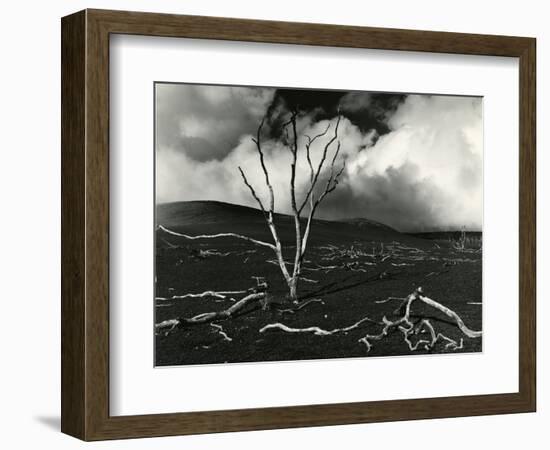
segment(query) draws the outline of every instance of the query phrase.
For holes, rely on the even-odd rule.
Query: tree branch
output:
[[[270,181],[269,174],[266,165],[265,166],[264,154],[261,147],[261,130],[263,126],[265,119],[265,115],[259,126],[257,131],[257,135],[256,139],[252,139],[255,144],[260,157],[260,161],[263,172],[265,177],[265,181],[270,193],[270,207],[269,209],[272,213],[274,210],[274,191],[272,185]]]
[[[243,180],[245,184],[249,189],[252,195],[260,207],[261,211],[263,212],[264,216],[267,214],[263,204],[261,200],[250,183],[249,183],[247,178],[244,172],[240,166],[239,165],[238,169],[240,172]]]
[[[445,306],[423,295],[421,289],[418,293],[418,298],[425,303],[437,309],[453,320],[461,331],[468,337],[473,338],[477,338],[482,336],[482,331],[474,331],[470,329],[466,326],[461,318],[457,313]]]
[[[171,297],[156,297],[155,300],[160,301],[164,301],[179,300],[189,298],[202,298],[209,297],[221,299],[226,299],[228,295],[243,294],[248,291],[206,291],[201,293],[195,294],[191,293],[182,295],[175,295]]]
[[[350,331],[358,327],[365,322],[378,323],[368,317],[364,317],[364,318],[351,325],[347,327],[341,328],[337,328],[330,330],[326,330],[321,328],[317,326],[313,326],[304,328],[295,328],[289,327],[281,323],[275,323],[266,325],[258,331],[261,333],[263,333],[269,330],[278,329],[290,333],[312,333],[318,336],[327,336]]]
[[[310,209],[302,241],[301,253],[301,257],[304,257],[308,239],[310,233],[311,225],[313,218],[317,208],[322,201],[330,192],[334,191],[339,182],[339,178],[343,172],[346,166],[344,162],[339,172],[334,177],[332,168],[331,170],[331,175],[328,180],[324,191],[315,202],[311,201]],[[313,193],[311,198],[313,200]]]
[[[458,342],[440,333],[436,333],[429,320],[423,319],[415,326],[410,319],[410,312],[412,303],[417,299],[439,310],[452,319],[460,330],[469,338],[478,338],[482,336],[482,331],[474,331],[468,328],[457,313],[443,305],[423,295],[423,291],[420,286],[413,293],[408,296],[398,310],[404,307],[405,311],[403,316],[393,321],[388,320],[384,315],[383,319],[384,327],[380,333],[376,335],[367,335],[358,340],[367,346],[367,351],[371,351],[372,345],[371,341],[379,341],[389,334],[391,330],[398,329],[403,335],[405,341],[411,351],[416,350],[423,343],[427,349],[433,348],[436,342],[441,339],[447,341],[446,348],[451,348],[455,350],[461,349],[463,344],[462,340]],[[409,338],[420,331],[424,326],[429,332],[432,340],[428,341],[422,339],[414,346]]]
[[[325,131],[321,133],[316,135],[312,138],[310,136],[306,135],[304,136],[306,137],[308,141],[306,144],[306,155],[309,167],[310,167],[310,183],[313,183],[315,172],[311,159],[310,148],[314,141],[322,137],[327,133],[330,128],[330,122],[329,122]],[[305,201],[306,203],[307,201],[307,196]]]
[[[181,328],[187,325],[196,325],[210,323],[215,321],[228,319],[249,304],[265,298],[267,294],[264,292],[260,292],[256,293],[253,293],[247,296],[235,303],[230,307],[221,311],[203,313],[190,318],[179,318],[166,320],[155,325],[156,332],[164,332],[166,335],[176,328]]]
[[[267,212],[262,202],[252,186],[249,182],[244,172],[240,166],[239,170],[245,184],[249,189],[252,195],[259,205],[263,213],[269,229],[275,243],[272,248],[275,251],[281,271],[286,282],[290,285],[291,281],[291,277],[289,273],[283,258],[281,244],[273,218],[274,214],[274,192],[273,187],[270,181],[269,173],[265,164],[264,154],[261,145],[261,130],[265,120],[265,116],[258,127],[256,139],[252,139],[256,146],[260,159],[261,166],[264,174],[266,184],[268,188],[270,196],[269,210]]]
[[[193,236],[181,233],[176,232],[168,229],[161,225],[159,225],[158,228],[169,234],[176,236],[183,237],[187,239],[193,240],[202,239],[210,239],[226,237],[232,237],[248,241],[256,245],[264,246],[276,251],[276,246],[272,244],[235,233],[220,233],[212,235],[199,235]]]
[[[296,200],[295,189],[296,169],[297,163],[298,139],[296,126],[296,122],[297,112],[293,111],[290,119],[287,124],[292,126],[293,136],[293,141],[290,147],[293,159],[291,165],[291,202],[292,210],[297,214],[298,212]]]
[[[336,123],[334,134],[331,139],[327,142],[325,146],[320,160],[314,175],[310,182],[310,187],[299,209],[300,214],[302,212],[310,197],[312,196],[319,177],[322,171],[329,149],[333,142],[337,139],[338,135],[338,130],[341,117],[339,114]],[[333,165],[335,159],[333,157]],[[308,153],[309,155],[309,148]]]
[[[297,206],[296,197],[296,188],[295,190],[296,178],[297,155],[298,149],[298,139],[296,125],[297,112],[293,111],[289,123],[292,127],[293,135],[293,145],[290,146],[292,155],[290,188],[291,198],[291,205],[294,217],[295,227],[296,249],[294,265],[290,288],[291,290],[291,296],[295,297],[297,284],[300,271],[300,266],[302,242],[300,217],[300,213]]]

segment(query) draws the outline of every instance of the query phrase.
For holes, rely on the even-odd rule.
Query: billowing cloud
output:
[[[367,94],[359,93],[344,93],[339,98],[342,117],[338,133],[342,148],[336,165],[347,164],[341,182],[320,207],[318,216],[327,219],[364,217],[379,221],[404,231],[468,228],[482,229],[482,102],[480,98],[418,95],[409,95],[397,102],[394,97],[382,101]],[[161,85],[169,88],[158,96],[157,139],[157,202],[188,200],[214,200],[256,206],[238,171],[240,165],[261,196],[267,195],[255,145],[251,140],[262,117],[270,110],[276,110],[278,117],[285,112],[280,110],[283,104],[273,89],[209,87],[181,85]],[[290,168],[291,155],[284,138],[274,132],[268,119],[262,132],[262,144],[276,194],[276,210],[285,213],[290,212]],[[312,104],[310,108],[300,111],[298,122],[300,153],[298,164],[298,192],[303,193],[307,187],[309,173],[304,149],[305,135],[314,136],[329,127],[328,133],[311,148],[314,165],[335,129],[336,117],[319,120],[319,109],[325,106]],[[388,131],[381,135],[375,128],[366,129],[354,113],[367,110],[376,106],[376,114],[383,116]],[[391,105],[383,111],[380,105]]]
[[[347,181],[352,195],[348,196],[347,208],[342,203],[344,199],[339,199],[340,216],[345,216],[358,208],[362,211],[370,211],[372,217],[401,229],[461,228],[482,229],[482,159],[483,145],[482,122],[482,105],[481,98],[410,95],[388,120],[390,132],[380,137],[374,146],[359,154],[348,162]]]
[[[190,158],[200,161],[207,161],[213,159],[223,159],[238,143],[241,136],[254,130],[273,98],[275,90],[268,88],[249,88],[225,86],[158,83],[156,87],[156,116],[157,148],[159,152],[166,148],[176,151],[182,151]]]

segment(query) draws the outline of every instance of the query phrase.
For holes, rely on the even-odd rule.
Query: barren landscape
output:
[[[339,221],[314,220],[313,229],[299,282],[299,303],[289,302],[287,286],[271,250],[240,239],[225,237],[192,240],[176,235],[215,235],[219,233],[234,233],[261,240],[269,240],[269,231],[260,209],[212,201],[193,201],[158,205],[156,240],[156,362],[157,366],[382,356],[481,351],[482,309],[482,258],[480,233],[423,233],[422,237],[401,233],[383,224],[361,218]],[[264,292],[264,297],[251,302],[234,314],[197,323],[173,322],[175,318],[186,319],[202,316],[206,313],[226,311],[245,297]],[[294,222],[292,217],[277,214],[274,218],[283,246],[283,252],[293,254]],[[455,317],[421,300],[426,298],[437,302],[458,315],[466,330],[460,328]],[[403,319],[409,304],[408,323],[387,324]]]
[[[155,256],[155,365],[162,366],[477,352],[482,351],[482,252],[483,164],[482,101],[481,97],[174,83],[156,83]]]

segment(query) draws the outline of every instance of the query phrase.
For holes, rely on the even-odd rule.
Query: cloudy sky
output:
[[[276,211],[290,213],[290,154],[283,129],[291,110],[298,111],[299,151],[297,189],[300,194],[306,189],[309,175],[304,149],[305,135],[313,136],[331,126],[327,135],[312,146],[314,164],[335,127],[338,111],[341,116],[339,135],[341,146],[338,164],[347,163],[338,188],[327,196],[319,208],[317,217],[334,220],[361,217],[379,221],[403,231],[422,231],[465,228],[481,231],[482,219],[483,127],[481,98],[444,96],[220,86],[158,83],[156,89],[156,203],[193,200],[215,200],[257,207],[240,176],[238,166],[242,167],[259,194],[265,198],[267,193],[255,145],[251,140],[262,118],[266,118],[261,139],[276,196]]]

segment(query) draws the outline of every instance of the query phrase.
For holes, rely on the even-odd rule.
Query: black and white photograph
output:
[[[381,450],[400,445],[409,450],[539,449],[549,440],[550,390],[543,385],[550,374],[550,275],[550,160],[550,126],[550,71],[550,32],[547,2],[526,0],[519,3],[466,1],[454,6],[437,0],[380,2],[291,0],[273,2],[88,0],[43,2],[25,0],[5,3],[0,16],[2,41],[2,201],[1,242],[3,309],[0,449],[111,450],[338,450],[351,442]]]
[[[162,366],[472,353],[482,351],[483,97],[419,93],[402,93],[158,82],[154,84],[155,106],[155,224],[155,285],[154,312],[155,366]]]

